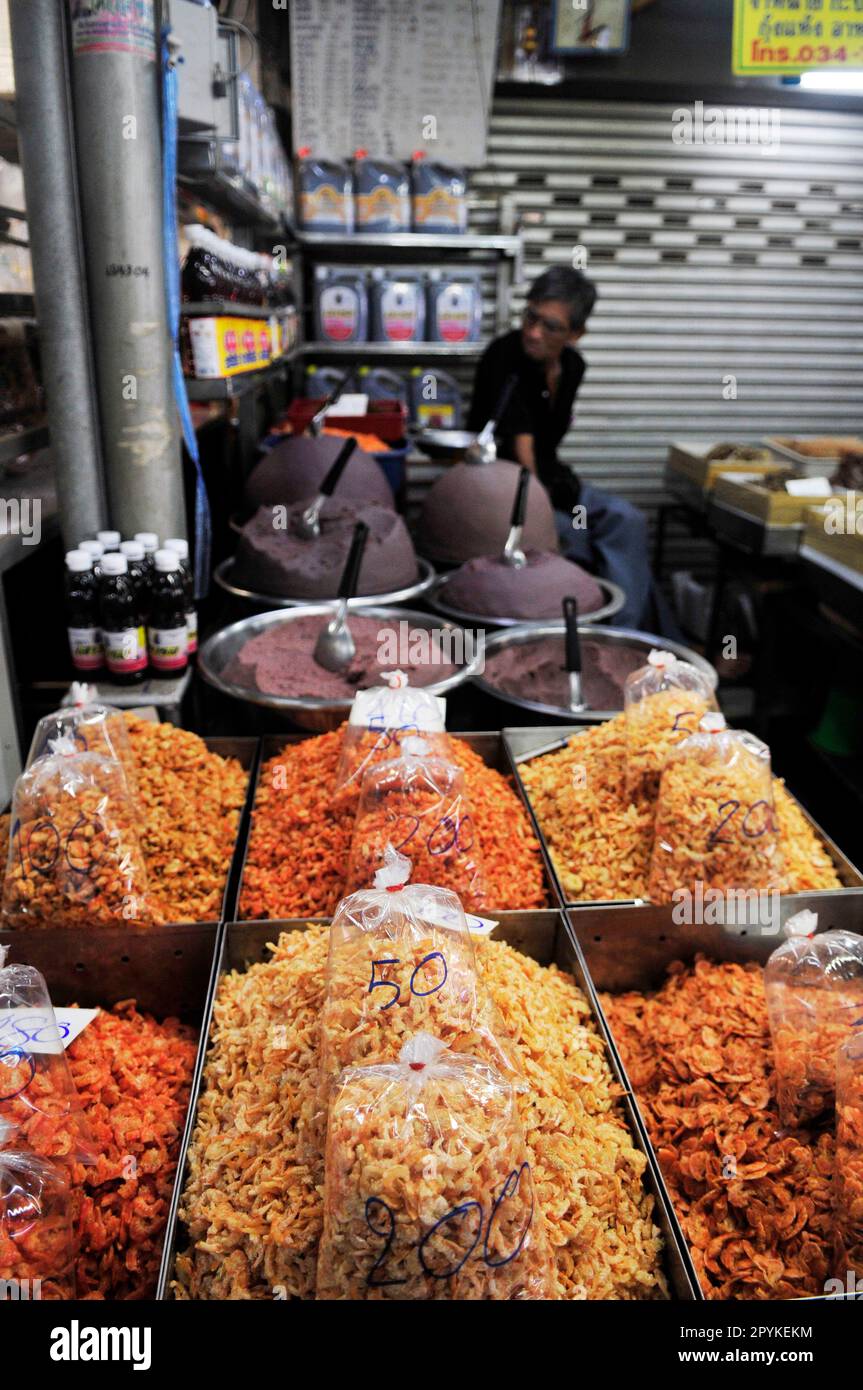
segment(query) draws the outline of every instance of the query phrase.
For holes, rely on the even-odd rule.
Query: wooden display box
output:
[[[713,493],[713,500],[748,514],[768,525],[788,525],[801,524],[817,499],[810,497],[795,497],[784,491],[776,492],[769,490],[764,484],[764,474],[752,473],[728,473],[724,471],[716,478]]]
[[[666,469],[667,474],[681,476],[705,491],[711,491],[719,474],[736,472],[754,474],[773,472],[780,466],[776,458],[772,456],[761,461],[707,460],[707,454],[721,441],[705,442],[690,440],[672,442],[669,447]],[[762,448],[757,445],[743,445],[748,448]],[[765,454],[769,454],[770,450],[762,449]]]
[[[833,560],[863,574],[863,493],[847,492],[831,499],[823,505],[807,507],[804,518],[805,522],[804,544]]]

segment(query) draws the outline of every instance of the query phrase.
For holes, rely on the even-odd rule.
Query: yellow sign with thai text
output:
[[[863,0],[735,0],[733,39],[733,72],[737,74],[796,74],[816,70],[863,69]]]

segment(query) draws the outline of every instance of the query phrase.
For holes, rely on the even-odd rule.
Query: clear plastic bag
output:
[[[655,649],[649,653],[647,663],[626,677],[624,688],[626,767],[626,788],[633,799],[654,800],[658,792],[659,780],[670,750],[696,731],[704,714],[717,708],[714,687],[708,676],[692,665],[663,650]]]
[[[511,1086],[482,1062],[447,1049],[438,1039],[423,1033],[406,1042],[395,1062],[349,1068],[340,1075],[330,1108],[326,1153],[323,1232],[317,1270],[317,1298],[326,1300],[543,1299],[554,1297],[555,1283],[544,1218],[534,1190],[531,1168]]]
[[[479,842],[466,791],[463,770],[442,758],[427,755],[428,747],[424,739],[406,739],[404,755],[369,768],[363,777],[351,845],[346,882],[347,893],[372,884],[376,872],[383,864],[387,844],[409,855],[416,879],[453,890],[470,911],[482,912],[487,903]]]
[[[335,788],[337,793],[359,789],[366,769],[380,762],[401,757],[407,738],[421,736],[429,754],[443,758],[449,756],[450,744],[445,729],[442,702],[428,690],[409,687],[406,673],[395,671],[386,675],[387,685],[359,692],[354,702],[344,736],[337,770]]]
[[[774,951],[767,962],[764,979],[775,1066],[777,1100],[782,1124],[789,1127],[807,1126],[832,1108],[835,1102],[837,1048],[863,1026],[863,937],[845,930],[830,930],[815,936],[817,915],[805,910],[784,924],[789,939]]]
[[[836,1144],[834,1190],[834,1275],[845,1285],[849,1270],[859,1282],[863,1277],[863,1028],[845,1041],[838,1050],[836,1065]]]
[[[18,1300],[41,1301],[75,1299],[75,1265],[77,1248],[68,1175],[63,1167],[31,1153],[0,1151],[0,1280],[10,1284]]]
[[[117,760],[95,752],[79,752],[70,737],[55,740],[53,752],[39,758],[19,777],[14,790],[7,868],[3,892],[3,914],[9,927],[90,927],[152,920],[147,900],[145,865],[136,828],[136,811],[124,770]]]
[[[773,800],[773,787],[769,748],[750,734],[727,729],[722,715],[710,713],[702,718],[698,731],[670,751],[661,779],[654,826],[654,834],[647,893],[656,904],[675,901],[674,894],[685,890],[695,897],[700,890],[773,892],[783,889],[782,855]]]
[[[44,976],[32,966],[5,963],[7,948],[0,946],[0,1131],[0,1148],[36,1152],[47,1158],[93,1163],[96,1157],[92,1136],[80,1103]]]
[[[39,720],[31,742],[26,765],[27,769],[38,759],[50,754],[57,741],[71,739],[76,752],[96,753],[119,762],[126,776],[132,801],[136,801],[138,793],[136,767],[125,717],[120,710],[96,701],[93,689],[87,685],[77,686],[73,682],[73,690],[77,691],[78,699]]]
[[[408,883],[410,861],[388,847],[385,864],[376,877],[376,887],[351,894],[340,902],[331,926],[325,992],[319,1035],[320,1078],[317,1111],[305,1144],[310,1163],[321,1152],[332,1083],[344,1067],[352,1064],[394,1060],[406,1039],[421,1031],[432,1032],[454,1051],[473,1054],[521,1086],[522,1075],[517,1053],[493,1000],[477,978],[476,955],[461,903],[454,893],[433,886]]]

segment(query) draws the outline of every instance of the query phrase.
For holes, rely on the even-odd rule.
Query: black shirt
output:
[[[532,434],[538,475],[548,490],[555,508],[568,511],[578,502],[579,487],[577,476],[557,460],[557,447],[570,425],[575,396],[585,372],[585,361],[575,349],[565,346],[560,358],[561,371],[553,401],[548,390],[544,365],[531,359],[523,350],[520,330],[514,330],[490,343],[478,365],[468,423],[469,429],[477,433],[494,414],[507,379],[514,374],[518,381],[496,429],[498,456],[515,460],[514,441],[518,434]]]

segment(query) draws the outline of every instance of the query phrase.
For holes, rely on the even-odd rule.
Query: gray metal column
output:
[[[77,155],[106,477],[112,524],[127,535],[144,528],[162,535],[185,536],[186,526],[178,423],[172,387],[172,350],[167,319],[163,256],[158,8],[149,0],[138,6],[94,6],[82,0],[70,0],[72,23],[72,77]]]
[[[72,135],[66,15],[58,0],[9,0],[15,78],[18,136],[25,190],[43,376],[64,541],[68,548],[107,524],[107,516],[81,242],[76,170]]]

